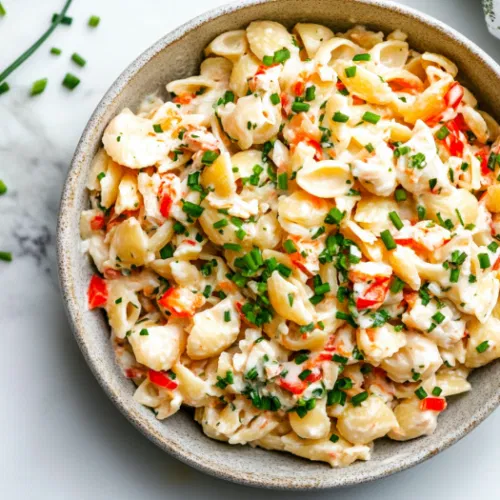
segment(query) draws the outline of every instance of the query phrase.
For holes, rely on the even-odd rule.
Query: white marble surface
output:
[[[132,59],[165,33],[203,11],[226,2],[222,0],[75,0],[68,14],[74,17],[73,27],[60,27],[38,53],[8,80],[13,90],[0,97],[0,177],[9,186],[9,194],[0,198],[0,249],[14,252],[14,263],[0,263],[0,389],[2,396],[0,411],[0,498],[23,499],[57,499],[214,498],[236,495],[242,500],[263,494],[266,498],[328,498],[332,493],[312,495],[263,492],[230,484],[202,475],[167,456],[135,431],[106,398],[83,361],[69,329],[58,290],[55,253],[55,224],[61,188],[75,146],[88,117],[107,88]],[[455,498],[500,498],[500,411],[455,446],[418,467],[378,482],[334,493],[335,498],[381,499],[394,497],[440,499],[445,495]],[[2,0],[9,14],[0,20],[0,65],[2,69],[41,33],[53,13],[62,7],[63,0]],[[400,3],[416,7],[452,25],[500,61],[500,42],[487,33],[479,0],[405,0]],[[72,93],[59,85],[67,70],[81,76],[82,84]],[[32,99],[28,94],[32,81],[48,76],[49,84],[45,93]],[[89,61],[85,69],[78,68],[68,59],[75,50]],[[85,25],[92,13],[102,16],[101,26],[94,31]],[[47,53],[52,45],[63,48],[63,55],[57,58]]]

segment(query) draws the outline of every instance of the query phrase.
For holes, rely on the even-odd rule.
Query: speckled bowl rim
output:
[[[167,453],[185,463],[207,474],[236,483],[256,487],[285,490],[308,491],[350,486],[364,483],[385,477],[412,467],[438,454],[465,436],[483,421],[500,403],[500,388],[482,407],[478,407],[470,421],[462,423],[436,443],[400,464],[395,464],[390,468],[373,472],[368,468],[356,477],[336,477],[319,485],[313,478],[309,481],[300,480],[292,484],[275,483],[257,478],[252,474],[235,474],[229,470],[194,460],[188,449],[184,449],[175,445],[164,435],[158,436],[148,427],[147,422],[136,416],[122,395],[115,392],[102,374],[100,364],[91,358],[85,340],[85,327],[78,320],[84,304],[78,303],[73,295],[70,253],[63,250],[73,244],[69,221],[74,215],[72,208],[79,166],[92,151],[94,130],[98,127],[106,110],[145,64],[170,45],[188,33],[215,19],[237,11],[262,4],[279,2],[281,0],[243,0],[215,8],[191,20],[167,34],[136,58],[114,82],[99,103],[87,124],[78,143],[63,190],[61,199],[57,233],[57,254],[60,285],[68,316],[77,342],[92,372],[107,395],[129,421],[144,435]],[[389,0],[348,0],[370,7],[381,7],[421,22],[438,31],[456,43],[465,47],[493,71],[500,81],[500,67],[494,60],[475,44],[452,28],[434,18],[409,7],[394,3]]]

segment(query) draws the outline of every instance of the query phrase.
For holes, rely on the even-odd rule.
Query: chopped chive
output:
[[[314,290],[315,294],[320,295],[330,292],[331,288],[329,283],[322,283],[322,284],[314,288]]]
[[[223,99],[224,99],[224,103],[226,104],[230,102],[234,102],[235,96],[233,92],[229,90],[225,92]]]
[[[212,224],[215,229],[219,229],[227,226],[230,223],[226,220],[228,219],[222,219],[218,221]]]
[[[424,388],[423,387],[419,387],[415,392],[416,396],[421,400],[425,399],[428,395]]]
[[[274,105],[276,105],[280,103],[280,98],[278,94],[276,93],[275,93],[270,96],[271,103]]]
[[[163,133],[163,130],[161,124],[153,124],[153,129],[155,133]]]
[[[352,60],[356,62],[361,61],[370,61],[371,59],[371,55],[367,53],[362,53],[364,54],[358,54],[354,56]]]
[[[458,283],[459,278],[460,274],[460,270],[455,268],[450,270],[450,282],[453,283]]]
[[[424,206],[420,205],[418,206],[417,207],[417,214],[420,221],[425,220],[426,214],[426,210]]]
[[[397,159],[398,158],[407,154],[411,151],[411,148],[407,146],[399,146],[401,147],[397,147],[394,151],[394,155]]]
[[[236,234],[236,236],[239,240],[243,240],[247,233],[242,229],[241,228],[237,230],[235,234]]]
[[[70,25],[72,24],[73,18],[68,16],[62,16],[59,21],[59,24]],[[58,19],[60,15],[56,13],[54,13],[51,20],[52,23],[55,23]]]
[[[10,87],[8,83],[6,82],[2,82],[0,85],[0,95],[9,91],[10,89]]]
[[[292,271],[292,269],[280,263],[276,268],[277,271],[283,276],[287,278],[291,275]]]
[[[333,118],[332,118],[334,122],[342,123],[346,123],[349,119],[349,116],[337,111],[333,116]]]
[[[322,226],[312,235],[312,239],[314,240],[318,238],[323,234],[324,234],[326,230],[324,226]]]
[[[344,365],[348,362],[348,358],[337,354],[334,354],[332,357],[332,361],[334,361]]]
[[[432,318],[437,324],[441,324],[445,319],[445,317],[442,313],[438,311],[432,317]]]
[[[2,261],[11,262],[12,260],[12,253],[10,252],[0,251],[0,260]]]
[[[71,60],[77,64],[78,66],[83,67],[86,65],[86,60],[78,54],[77,53],[73,53],[71,57]]]
[[[292,111],[297,113],[302,112],[307,112],[310,108],[310,104],[303,102],[298,101],[294,101],[292,105]]]
[[[484,353],[489,347],[489,341],[487,340],[485,340],[477,346],[476,347],[476,351],[479,353]]]
[[[100,17],[98,16],[93,15],[89,18],[88,22],[88,26],[92,27],[94,28],[98,26],[100,22]]]
[[[480,253],[479,255],[478,253],[478,258],[481,270],[482,269],[486,269],[490,267],[491,265],[489,255],[485,253]]]
[[[245,378],[249,380],[253,380],[257,378],[258,374],[257,369],[258,368],[254,367],[248,371],[245,376]]]
[[[466,171],[469,167],[469,164],[467,162],[463,162],[460,167],[462,171]]]
[[[301,333],[305,333],[313,331],[314,327],[314,323],[311,322],[310,324],[304,325],[299,328],[299,332]]]
[[[305,99],[307,101],[312,101],[316,98],[315,93],[316,87],[313,85],[306,88]]]
[[[199,205],[187,201],[183,201],[182,207],[182,211],[186,213],[188,215],[195,218],[200,217],[204,210],[204,208]]]
[[[344,407],[346,400],[346,393],[342,391],[337,389],[333,389],[333,390],[327,392],[327,405],[330,406],[335,404],[339,404]]]
[[[238,252],[242,250],[242,246],[240,244],[232,243],[224,243],[223,246],[224,249],[233,251]]]
[[[72,90],[76,88],[79,84],[80,83],[80,79],[74,75],[70,73],[67,73],[64,78],[62,84],[64,86],[70,90]]]
[[[432,391],[432,395],[437,397],[441,395],[442,391],[442,387],[441,389],[439,386],[435,386]]]
[[[492,253],[496,252],[499,246],[496,242],[492,241],[487,247]]]
[[[43,78],[45,79],[41,79],[34,82],[31,89],[30,95],[33,96],[43,93],[46,87],[48,82],[48,78]]]
[[[406,201],[407,199],[407,195],[406,191],[402,188],[397,188],[395,191],[395,200],[398,202]]]
[[[328,213],[324,221],[325,223],[330,224],[340,224],[345,215],[345,212],[341,212],[337,207],[333,207]]]
[[[201,161],[203,164],[208,165],[212,164],[219,156],[219,155],[220,154],[215,151],[205,151],[203,154]]]
[[[224,312],[224,322],[230,322],[231,320],[231,312],[229,310]]]
[[[389,218],[397,230],[399,230],[404,227],[404,225],[401,220],[397,212],[393,211],[388,214],[389,216]]]
[[[5,7],[3,6],[1,2],[0,3],[0,17],[1,17],[5,16],[7,12],[6,11]]]
[[[53,46],[50,50],[50,53],[54,55],[60,55],[62,52],[62,50],[58,48],[54,47]]]
[[[389,230],[384,230],[380,235],[381,238],[387,250],[394,250],[397,246],[397,245],[392,236]]]
[[[352,67],[345,68],[345,74],[347,78],[351,78],[355,76],[357,71],[357,67],[356,66],[352,66]]]
[[[390,286],[390,291],[392,294],[396,294],[402,291],[406,283],[399,278],[398,277],[394,277],[392,282]]]
[[[174,253],[173,245],[170,243],[166,245],[159,251],[159,253],[161,258],[164,259],[170,258],[173,257]]]
[[[263,64],[266,66],[271,66],[273,64],[274,60],[273,56],[269,56],[267,55],[263,57]]]
[[[289,59],[291,55],[289,50],[287,48],[283,48],[279,50],[278,50],[274,53],[273,62],[276,63],[282,63]]]
[[[367,113],[366,111],[362,117],[362,120],[373,124],[377,124],[381,118],[381,116],[374,113],[368,111]]]
[[[351,402],[353,405],[354,406],[358,406],[364,401],[368,398],[369,395],[367,391],[365,391],[361,393],[356,395],[351,398]]]
[[[444,140],[450,133],[449,129],[444,125],[437,131],[436,136],[439,140]]]
[[[332,434],[329,439],[331,442],[335,443],[339,441],[339,439],[340,439],[338,435],[334,434]]]
[[[122,303],[122,297],[119,298],[115,300],[115,304],[119,304]]]
[[[308,354],[304,353],[299,353],[295,358],[295,364],[299,365],[309,359],[309,358]]]
[[[0,195],[4,195],[7,191],[7,187],[3,180],[0,180]]]
[[[283,246],[286,252],[289,254],[297,252],[297,249],[293,241],[291,240],[286,240],[283,244]]]
[[[139,335],[141,336],[145,336],[149,335],[148,329],[141,329]]]
[[[278,181],[278,185],[279,189],[283,190],[287,190],[288,188],[288,176],[286,172],[282,172],[284,173],[279,174],[277,179]]]
[[[298,375],[298,376],[300,380],[305,381],[310,374],[311,376],[312,371],[308,369],[304,370]]]
[[[414,372],[412,376],[412,378],[414,381],[418,381],[420,378],[421,374],[417,372]]]
[[[459,221],[462,226],[465,226],[464,221],[462,217],[461,213],[458,208],[456,209],[455,210],[455,211],[457,215]]]
[[[437,178],[433,178],[429,180],[429,185],[431,192],[434,189],[437,183]]]

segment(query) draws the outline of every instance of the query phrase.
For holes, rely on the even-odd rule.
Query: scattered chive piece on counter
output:
[[[51,54],[56,55],[60,55],[62,52],[62,50],[56,47],[52,47],[50,51]]]
[[[69,25],[68,26],[72,24],[73,20],[73,18],[68,16],[64,16],[60,19],[59,24]],[[51,22],[54,23],[56,22],[60,14],[54,13],[52,17],[52,18]]]
[[[9,91],[10,89],[10,87],[8,83],[6,82],[4,82],[0,84],[0,95]]]
[[[0,5],[0,17],[1,17],[5,16],[7,12],[6,11],[6,10],[2,4],[1,2]]]
[[[71,60],[81,67],[84,67],[86,64],[86,60],[76,53],[73,53],[71,57]]]
[[[99,25],[100,21],[100,17],[98,16],[93,15],[89,18],[88,22],[88,26],[95,28]]]
[[[70,73],[67,73],[64,78],[62,84],[64,86],[70,90],[72,90],[78,86],[80,82],[80,79],[74,75]]]
[[[30,95],[33,96],[43,93],[46,87],[48,82],[48,78],[46,78],[35,81],[32,86]]]
[[[4,195],[7,191],[7,187],[5,183],[1,180],[0,181],[0,195]]]
[[[10,252],[0,251],[0,260],[7,262],[11,262],[12,260],[12,253]]]

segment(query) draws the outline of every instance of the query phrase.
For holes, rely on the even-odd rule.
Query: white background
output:
[[[387,499],[500,498],[500,411],[455,446],[416,468],[378,482],[344,490],[317,494],[265,492],[226,483],[197,472],[167,456],[139,434],[106,398],[82,359],[66,320],[55,274],[55,224],[61,187],[78,138],[92,110],[112,82],[133,58],[174,27],[209,9],[226,2],[216,0],[75,0],[68,14],[74,17],[73,27],[60,27],[39,52],[8,80],[13,91],[0,96],[0,177],[9,185],[9,194],[0,199],[0,250],[12,250],[16,258],[12,264],[0,263],[0,499],[139,499],[224,498],[232,495],[241,500],[262,496],[269,498]],[[52,13],[62,8],[63,0],[2,0],[9,13],[0,20],[0,71],[32,43],[46,27]],[[500,62],[500,42],[487,34],[479,0],[407,0],[400,2],[427,12],[455,27]],[[72,94],[59,85],[65,73],[70,70],[81,77],[82,83]],[[32,81],[48,76],[49,86],[44,94],[33,99],[27,95]],[[89,61],[82,70],[68,60],[75,50]],[[85,26],[91,14],[101,15],[101,24],[96,31]],[[59,58],[47,54],[52,45],[65,50]]]

